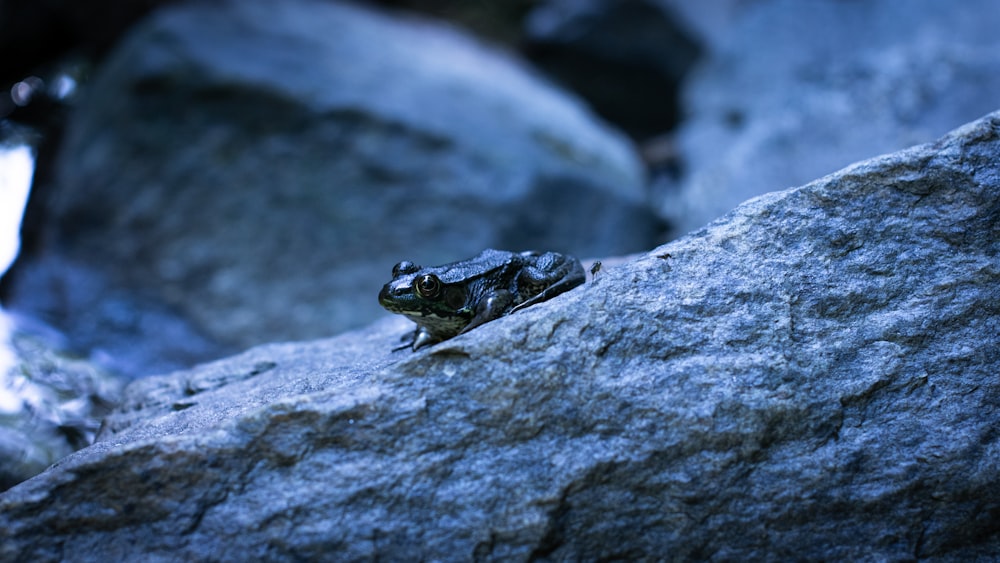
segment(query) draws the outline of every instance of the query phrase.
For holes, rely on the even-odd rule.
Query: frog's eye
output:
[[[401,261],[394,266],[392,270],[392,276],[397,277],[402,274],[410,274],[419,271],[420,267],[408,261]]]
[[[426,274],[416,279],[415,284],[416,290],[421,297],[426,298],[436,298],[440,292],[441,286],[439,279],[434,274]]]

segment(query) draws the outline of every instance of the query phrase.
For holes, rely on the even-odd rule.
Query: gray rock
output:
[[[958,125],[995,109],[1000,93],[1000,5],[986,0],[972,0],[959,5],[926,0],[903,3],[881,0],[867,2],[768,0],[744,7],[728,29],[727,41],[713,44],[714,50],[692,74],[684,98],[688,116],[678,134],[676,149],[685,173],[679,181],[665,179],[656,186],[661,208],[680,234],[696,229],[752,196],[801,184],[866,157],[929,141]]]
[[[1000,225],[1000,111],[929,144],[857,164],[808,185],[752,199],[716,223],[622,265],[606,267],[587,285],[417,353],[390,350],[413,325],[401,317],[327,341],[266,346],[194,370],[135,382],[97,443],[0,496],[0,558],[29,560],[471,560],[612,560],[985,560],[1000,552]]]
[[[68,128],[57,184],[46,207],[50,229],[47,253],[26,262],[8,305],[38,315],[80,340],[91,338],[113,357],[124,356],[152,341],[188,346],[187,355],[204,358],[202,340],[164,339],[153,330],[137,330],[139,343],[120,340],[116,331],[89,330],[108,299],[150,305],[159,317],[175,314],[178,333],[190,333],[216,344],[215,352],[274,340],[317,338],[367,323],[383,313],[369,290],[386,282],[392,265],[403,258],[430,265],[473,256],[485,247],[561,249],[585,256],[649,248],[658,234],[653,214],[645,206],[644,176],[630,143],[594,118],[583,105],[510,57],[447,26],[333,2],[255,0],[188,4],[162,10],[127,39],[95,77]],[[93,280],[94,290],[79,298],[33,291],[35,287],[69,287],[71,275]],[[161,351],[138,366],[144,374],[158,360],[188,366],[184,352]]]

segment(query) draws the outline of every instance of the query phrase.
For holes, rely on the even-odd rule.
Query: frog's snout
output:
[[[406,300],[411,292],[409,285],[398,280],[393,280],[383,286],[379,293],[379,303],[385,308],[393,312],[398,312],[400,309],[400,302]]]

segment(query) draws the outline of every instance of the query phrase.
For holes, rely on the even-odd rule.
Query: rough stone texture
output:
[[[565,250],[580,255],[602,255],[650,248],[659,234],[656,220],[645,205],[644,179],[635,152],[625,138],[599,122],[577,101],[510,57],[450,27],[400,15],[390,16],[335,1],[235,1],[191,4],[162,10],[127,39],[98,73],[70,123],[59,165],[59,181],[45,205],[50,230],[46,254],[26,260],[12,286],[9,307],[38,315],[77,338],[122,358],[146,341],[188,347],[187,356],[198,356],[205,341],[223,350],[267,341],[323,337],[365,323],[383,313],[369,290],[385,282],[392,264],[402,259],[431,264],[466,258],[486,247]],[[175,315],[192,341],[162,338],[153,328],[128,341],[99,325],[119,322],[96,315],[110,299],[148,306],[158,314]],[[143,374],[164,356],[175,365],[190,365],[183,354],[165,350],[140,367]]]
[[[75,357],[59,346],[48,332],[25,324],[24,320],[12,318],[0,308],[0,490],[4,490],[39,473],[56,461],[75,451],[92,443],[102,419],[121,400],[124,381],[84,359]]]
[[[971,0],[960,5],[924,0],[902,3],[889,0],[873,0],[868,2],[767,0],[731,9],[732,19],[719,18],[715,24],[728,30],[724,43],[708,39],[714,50],[692,74],[683,97],[687,116],[677,137],[676,150],[684,173],[679,181],[664,178],[656,187],[664,215],[671,219],[677,235],[696,229],[753,196],[798,185],[833,171],[859,159],[930,141],[957,125],[996,109],[1000,86],[1000,4],[986,0]]]
[[[301,560],[305,559],[580,560],[663,558],[682,560],[987,560],[1000,550],[1000,150],[1000,111],[930,144],[867,161],[801,187],[756,198],[710,226],[622,265],[605,268],[587,285],[418,353],[389,351],[413,324],[399,318],[327,341],[266,346],[195,370],[135,382],[97,443],[0,496],[0,558],[24,560]]]

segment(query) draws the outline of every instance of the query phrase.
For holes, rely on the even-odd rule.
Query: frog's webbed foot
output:
[[[413,351],[416,351],[420,348],[440,342],[442,339],[435,335],[425,328],[420,328],[415,332],[412,344]]]
[[[422,347],[439,342],[441,339],[434,336],[428,331],[422,327],[418,327],[414,331],[403,334],[400,339],[404,343],[401,345],[392,349],[393,352],[407,348],[410,348],[415,351]]]
[[[400,336],[399,340],[402,344],[391,349],[392,352],[396,352],[400,350],[408,348],[412,348],[413,344],[416,339],[420,329],[419,327],[411,331],[407,332]]]

